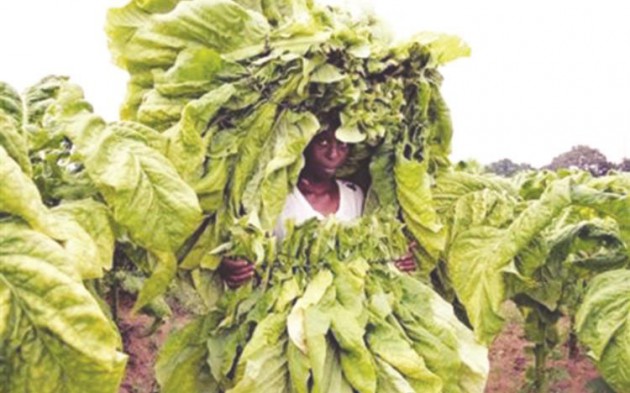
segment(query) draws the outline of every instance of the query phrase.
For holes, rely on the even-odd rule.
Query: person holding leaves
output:
[[[363,211],[364,194],[360,187],[354,183],[336,178],[337,170],[344,165],[351,151],[351,145],[336,139],[335,132],[339,125],[338,115],[327,115],[324,129],[314,137],[304,151],[305,164],[299,176],[297,185],[287,198],[282,212],[274,229],[274,235],[281,240],[285,234],[284,221],[291,219],[298,225],[305,221],[313,218],[322,219],[331,215],[340,221],[345,222],[353,220],[361,216]],[[255,274],[254,267],[251,262],[241,257],[232,256],[224,257],[219,268],[219,274],[230,288],[236,288],[248,282]],[[411,272],[416,270],[416,265],[411,251],[414,246],[412,242],[407,253],[393,262],[397,268],[403,272]]]

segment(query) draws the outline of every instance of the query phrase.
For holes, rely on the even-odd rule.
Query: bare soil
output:
[[[490,348],[489,354],[490,360],[490,372],[485,393],[494,393],[531,392],[527,388],[526,372],[533,364],[533,356],[529,350],[532,345],[525,339],[522,325],[516,322],[507,324]],[[568,347],[565,343],[554,351],[549,362],[549,393],[590,393],[587,384],[599,375],[593,364],[583,351],[579,352],[575,358],[570,359]]]
[[[172,330],[182,328],[190,318],[188,313],[176,305],[172,305],[173,316],[155,327],[155,318],[139,313],[132,313],[132,309],[134,300],[130,297],[122,296],[119,301],[118,316],[118,325],[122,338],[124,351],[128,356],[126,374],[120,389],[119,393],[159,393],[159,387],[153,369],[159,348]]]

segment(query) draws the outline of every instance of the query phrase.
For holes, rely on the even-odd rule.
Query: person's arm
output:
[[[218,271],[221,277],[231,289],[235,289],[247,283],[254,275],[254,265],[245,258],[231,257],[224,257],[219,267]]]

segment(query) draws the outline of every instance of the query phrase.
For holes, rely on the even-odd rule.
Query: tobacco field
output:
[[[594,391],[630,393],[630,174],[612,171],[600,178],[579,170],[526,171],[510,178],[472,172],[448,159],[454,134],[448,107],[441,94],[441,66],[471,53],[463,39],[445,34],[419,33],[406,42],[392,42],[376,18],[356,19],[342,9],[321,6],[307,0],[133,0],[123,7],[110,9],[105,28],[113,61],[129,74],[126,97],[111,97],[120,103],[120,119],[111,123],[101,119],[69,76],[48,76],[20,93],[8,81],[0,82],[0,393],[130,392],[227,393],[271,392],[320,393],[483,393],[492,374],[489,348],[515,330],[529,348],[523,392],[549,392],[556,388],[552,372],[560,347],[592,364]],[[364,215],[349,226],[330,218],[289,226],[281,242],[271,232],[303,166],[303,150],[320,129],[320,118],[331,111],[341,112],[337,139],[352,144],[351,157],[338,175],[367,189]],[[243,256],[255,264],[256,279],[237,289],[229,289],[217,273],[222,256]],[[400,273],[391,262],[403,255],[413,241],[417,272]],[[128,373],[146,359],[149,376],[132,389]],[[133,320],[142,320],[142,333],[130,335]],[[132,348],[153,353],[143,359]]]

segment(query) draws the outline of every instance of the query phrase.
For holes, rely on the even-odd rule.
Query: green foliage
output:
[[[451,167],[449,157],[452,129],[448,109],[440,93],[440,65],[470,52],[457,37],[425,33],[397,45],[384,38],[373,20],[356,20],[338,9],[318,7],[309,1],[136,0],[109,12],[106,28],[114,61],[131,74],[120,120],[109,124],[93,113],[80,88],[64,78],[49,77],[20,94],[6,84],[0,84],[0,304],[0,391],[117,391],[125,365],[119,334],[84,283],[107,276],[138,293],[135,308],[167,316],[162,297],[177,279],[195,289],[204,303],[196,319],[168,339],[159,356],[155,372],[163,392],[483,392],[488,370],[487,348],[503,325],[502,304],[509,298],[525,316],[527,337],[536,345],[539,371],[558,338],[554,327],[560,316],[577,312],[578,337],[590,348],[607,383],[621,391],[629,390],[627,374],[614,360],[628,352],[624,287],[630,238],[630,178],[621,173],[597,178],[577,170],[526,172],[507,179],[485,174],[474,161]],[[288,225],[286,238],[279,242],[270,232],[303,166],[302,151],[331,113],[339,113],[338,138],[355,144],[342,177],[369,180],[365,216],[348,226],[331,219]],[[255,264],[257,280],[234,291],[225,291],[215,271],[224,254],[244,256]],[[405,253],[411,240],[417,241],[420,272],[413,276],[402,274],[389,263]],[[447,300],[464,307],[460,321]]]
[[[369,20],[354,20],[342,11],[318,7],[308,2],[288,1],[276,10],[274,2],[183,2],[167,13],[150,10],[135,2],[109,12],[107,28],[113,55],[119,65],[129,71],[131,78],[121,116],[164,131],[171,147],[167,155],[182,176],[196,191],[205,214],[214,215],[184,261],[186,268],[216,267],[216,258],[203,256],[228,240],[226,229],[240,222],[260,223],[261,230],[268,231],[273,227],[287,195],[295,184],[302,165],[302,150],[320,127],[319,123],[332,111],[341,111],[338,138],[358,144],[343,174],[348,177],[357,176],[371,154],[380,166],[373,166],[371,203],[385,205],[397,191],[397,184],[380,180],[387,176],[383,171],[405,160],[426,162],[424,189],[428,192],[431,174],[438,168],[447,166],[450,149],[451,126],[447,108],[439,92],[441,79],[436,66],[468,54],[468,49],[458,38],[432,34],[417,35],[408,42],[395,45],[382,38]],[[431,217],[429,204],[420,217],[407,202],[402,208],[423,251],[427,265],[433,265],[443,246],[437,217]],[[394,153],[394,146],[405,149],[404,154]]]
[[[630,309],[630,270],[614,270],[601,274],[592,280],[576,318],[576,327],[580,340],[586,344],[591,350],[590,354],[597,362],[599,371],[611,387],[620,392],[627,391],[630,387],[630,376],[625,366],[630,361],[628,349],[629,345]]]
[[[351,225],[342,224],[331,218],[321,222],[313,220],[291,230],[275,258],[267,256],[260,270],[271,269],[271,275],[260,274],[268,286],[248,286],[224,294],[214,311],[208,315],[200,341],[207,341],[207,353],[187,370],[199,378],[212,380],[218,391],[256,391],[265,387],[293,392],[312,384],[311,391],[327,391],[332,385],[340,389],[375,392],[390,386],[411,386],[413,391],[444,391],[463,392],[482,391],[488,366],[486,349],[476,343],[471,333],[455,316],[449,304],[419,280],[401,274],[389,262],[405,251],[406,243],[402,225],[387,212],[364,217]],[[180,378],[193,379],[193,375],[182,377],[182,370],[160,371],[162,386],[172,386],[172,381]],[[181,356],[194,353],[199,344],[191,343],[177,351]],[[175,345],[180,339],[176,334],[166,346]],[[210,369],[202,367],[207,356]],[[244,350],[240,355],[236,349],[242,346]]]
[[[439,176],[433,194],[438,213],[443,217],[449,231],[445,262],[449,274],[440,276],[441,288],[454,290],[450,295],[462,302],[476,335],[484,342],[491,342],[501,329],[503,322],[500,306],[509,299],[516,303],[525,318],[525,334],[536,346],[536,391],[544,391],[546,374],[545,361],[549,352],[560,342],[556,330],[558,322],[563,315],[574,317],[584,298],[586,285],[601,273],[614,269],[627,268],[630,261],[628,250],[628,212],[630,208],[628,196],[628,178],[619,174],[595,179],[588,174],[573,171],[562,173],[534,172],[517,176],[510,182],[489,176],[453,172]]]
[[[97,244],[88,233],[94,229],[94,225],[107,225],[107,220],[96,210],[92,220],[76,218],[68,205],[52,210],[44,206],[36,186],[0,145],[0,211],[4,214],[0,221],[0,321],[0,375],[2,382],[2,392],[25,391],[76,392],[88,390],[102,392],[116,392],[123,375],[126,356],[120,352],[121,344],[119,334],[90,293],[82,283],[82,279],[100,278],[111,263],[106,257],[111,246],[105,236]]]

